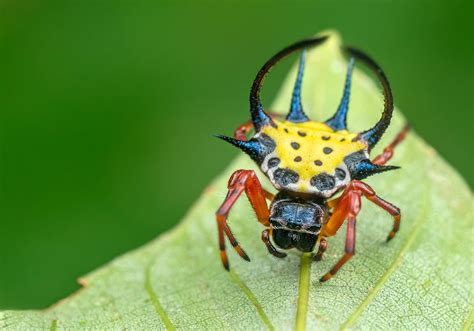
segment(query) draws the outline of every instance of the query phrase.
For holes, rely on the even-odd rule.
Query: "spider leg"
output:
[[[395,147],[404,140],[410,128],[408,124],[404,126],[404,127],[397,135],[393,141],[383,150],[382,154],[379,155],[374,158],[372,162],[373,163],[377,165],[383,165],[391,159],[393,155]]]
[[[320,282],[324,282],[332,278],[344,264],[354,256],[355,252],[356,228],[356,217],[360,210],[361,200],[361,196],[360,192],[352,190],[346,191],[347,192],[348,199],[343,199],[344,203],[348,204],[347,213],[347,229],[345,247],[345,253],[341,259],[334,265],[332,269],[323,276],[320,280]]]
[[[338,203],[342,197],[342,196],[335,198],[328,201],[326,201],[326,205],[331,209],[335,207]]]
[[[272,193],[267,191],[268,190],[263,189],[265,197],[267,200],[272,201],[274,198],[276,196]]]
[[[287,254],[283,252],[278,251],[273,245],[270,240],[270,229],[265,229],[262,233],[261,238],[262,240],[265,244],[267,248],[269,253],[276,257],[281,258],[283,258],[287,256]]]
[[[326,240],[323,238],[321,238],[319,245],[318,251],[314,257],[313,258],[314,261],[321,261],[322,257],[324,253],[327,249],[328,248],[328,244]]]
[[[234,138],[240,140],[247,140],[247,138],[246,134],[253,128],[253,124],[251,120],[250,120],[246,122],[237,127],[234,132]]]
[[[240,246],[227,223],[228,215],[232,207],[238,199],[242,192],[245,192],[256,214],[258,221],[265,226],[269,226],[269,210],[265,198],[265,194],[257,177],[254,171],[250,170],[237,170],[231,176],[228,183],[228,192],[224,201],[217,211],[216,216],[218,231],[218,239],[219,243],[221,260],[225,268],[229,271],[229,264],[225,246],[225,236],[227,236],[231,244],[239,255],[245,260],[250,261],[250,258]]]
[[[351,192],[353,191],[351,182],[344,191],[342,195],[334,200],[330,200],[328,204],[329,207],[332,208],[332,213],[327,223],[323,227],[321,233],[321,237],[330,237],[335,235],[344,222],[347,217],[349,211],[351,199]]]
[[[393,216],[394,223],[392,229],[387,238],[387,241],[389,241],[394,238],[394,237],[399,230],[400,226],[401,216],[400,209],[392,204],[376,195],[375,191],[367,184],[363,182],[359,181],[353,181],[353,187],[358,190],[370,201],[386,211]]]
[[[319,280],[322,282],[329,280],[355,253],[355,228],[356,218],[360,210],[361,200],[362,195],[375,204],[390,213],[394,219],[393,227],[388,236],[387,241],[391,240],[399,230],[401,216],[400,211],[397,207],[377,196],[374,190],[367,184],[357,180],[353,180],[348,186],[343,193],[338,199],[337,204],[333,211],[332,215],[329,220],[323,228],[322,233],[323,236],[332,236],[336,234],[338,230],[342,225],[347,217],[347,230],[345,250],[345,254],[335,266]]]

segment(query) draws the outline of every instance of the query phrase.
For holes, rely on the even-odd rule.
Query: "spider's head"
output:
[[[394,169],[397,167],[374,165],[369,158],[369,153],[389,126],[393,110],[393,98],[387,78],[381,69],[370,57],[358,50],[347,47],[343,49],[351,56],[349,64],[342,98],[339,107],[333,116],[324,122],[312,122],[304,112],[301,100],[301,88],[305,59],[305,50],[302,54],[288,114],[285,121],[280,121],[270,118],[263,108],[260,97],[260,90],[265,76],[270,68],[281,59],[295,51],[322,44],[328,37],[321,37],[296,43],[284,49],[271,58],[258,73],[252,86],[250,97],[250,110],[256,134],[249,141],[239,140],[224,136],[217,136],[244,151],[257,163],[270,180],[277,190],[316,195],[327,199],[343,188],[353,179],[361,179],[380,172]],[[349,103],[350,90],[354,59],[359,60],[375,72],[383,87],[384,97],[384,108],[381,118],[371,129],[358,133],[352,133],[347,130],[346,121]]]
[[[329,211],[323,202],[319,199],[298,197],[284,192],[281,192],[276,195],[271,204],[270,209],[270,215],[269,219],[273,234],[273,239],[276,245],[284,249],[295,248],[303,252],[311,252],[314,248],[321,230],[329,216]]]

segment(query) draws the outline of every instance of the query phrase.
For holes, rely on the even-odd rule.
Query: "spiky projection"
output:
[[[297,77],[293,91],[291,103],[290,110],[286,118],[286,120],[296,123],[308,122],[310,120],[304,112],[301,99],[301,89],[304,69],[305,63],[306,50],[304,50],[301,55],[299,67]]]
[[[347,72],[346,78],[343,95],[339,106],[335,114],[329,119],[325,123],[335,131],[344,130],[347,126],[347,115],[349,108],[349,101],[350,95],[351,81],[354,63],[354,59],[350,58],[349,64]]]

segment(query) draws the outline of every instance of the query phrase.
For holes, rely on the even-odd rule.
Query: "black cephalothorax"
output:
[[[322,227],[329,217],[329,210],[325,204],[324,200],[315,197],[307,199],[291,195],[285,192],[280,192],[274,198],[270,206],[270,224],[273,231],[273,239],[276,245],[283,249],[295,248],[303,252],[311,252],[314,248]]]

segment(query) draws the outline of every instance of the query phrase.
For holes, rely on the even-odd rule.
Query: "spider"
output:
[[[362,196],[389,213],[393,218],[393,227],[386,240],[392,240],[399,230],[401,214],[399,208],[379,197],[369,185],[361,181],[368,176],[399,168],[395,166],[384,165],[392,158],[394,149],[405,137],[409,129],[408,124],[380,154],[370,161],[369,154],[389,126],[393,111],[393,99],[389,83],[384,73],[374,60],[360,50],[350,47],[343,47],[343,51],[350,56],[342,98],[334,115],[324,122],[311,121],[303,110],[301,99],[301,89],[306,53],[306,49],[323,44],[329,37],[324,36],[297,42],[283,49],[267,61],[259,71],[252,85],[250,96],[251,120],[235,129],[234,138],[221,135],[216,136],[233,145],[249,155],[267,177],[278,192],[275,196],[263,188],[255,172],[251,170],[236,170],[228,180],[228,190],[225,200],[216,212],[220,256],[225,269],[230,270],[225,244],[225,235],[235,250],[243,259],[250,261],[249,257],[239,244],[227,223],[229,212],[242,193],[246,193],[258,220],[264,227],[261,238],[269,253],[281,259],[287,255],[283,250],[294,248],[305,253],[313,253],[318,243],[318,250],[313,256],[314,261],[320,261],[328,247],[327,238],[335,235],[346,219],[347,229],[344,255],[319,281],[328,281],[355,253],[356,218],[360,210]],[[380,120],[371,128],[359,133],[351,133],[346,127],[352,73],[355,60],[362,62],[375,73],[383,87],[384,105]],[[302,52],[289,110],[285,119],[277,119],[277,115],[265,112],[260,97],[260,91],[264,79],[269,70],[280,60],[298,50]],[[247,135],[253,127],[256,133],[248,140]],[[266,200],[270,201],[269,207]]]

